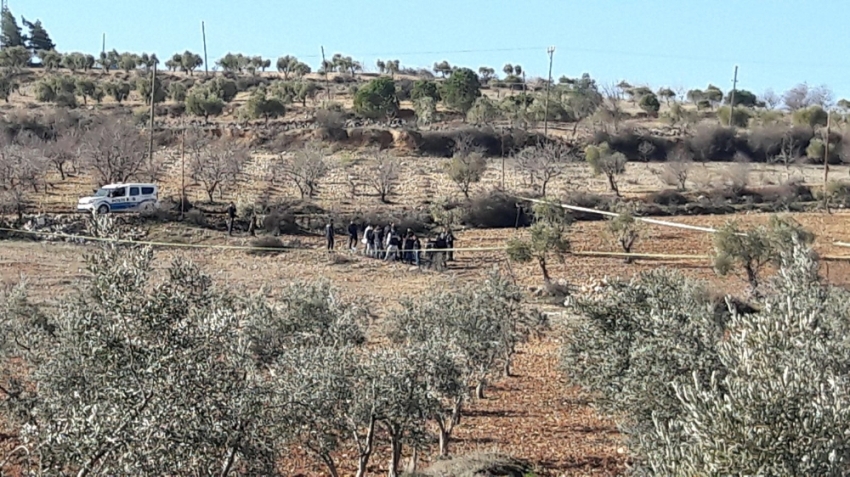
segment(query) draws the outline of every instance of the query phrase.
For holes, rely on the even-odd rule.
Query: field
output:
[[[492,382],[483,399],[472,400],[452,442],[453,455],[494,450],[533,462],[538,476],[623,475],[628,469],[628,450],[613,417],[600,414],[559,365],[559,352],[564,324],[573,318],[558,300],[544,299],[535,294],[542,281],[538,264],[512,262],[503,250],[473,250],[505,246],[510,239],[529,237],[528,229],[459,227],[455,231],[460,252],[443,273],[375,260],[343,250],[345,237],[337,237],[337,252],[329,256],[316,230],[279,237],[285,243],[298,244],[279,253],[261,255],[215,246],[250,246],[255,239],[240,229],[231,238],[222,229],[224,211],[231,200],[240,207],[300,198],[294,183],[272,177],[271,171],[300,151],[297,145],[275,154],[267,145],[257,146],[252,131],[266,127],[256,120],[230,140],[249,150],[249,157],[232,180],[225,180],[210,201],[203,185],[191,175],[191,153],[181,154],[179,137],[155,148],[155,161],[162,166],[160,199],[176,199],[185,180],[187,198],[210,224],[204,227],[190,220],[146,220],[135,224],[155,246],[155,266],[162,270],[176,258],[190,259],[211,275],[218,286],[246,295],[264,290],[271,297],[277,296],[282,284],[325,277],[347,298],[363,301],[379,320],[369,332],[369,345],[382,344],[381,321],[398,310],[399,300],[458,283],[480,281],[495,267],[521,287],[530,303],[551,313],[552,331],[521,346],[510,376]],[[385,151],[329,140],[322,153],[330,168],[310,202],[324,211],[313,220],[344,216],[362,222],[377,211],[405,218],[427,215],[433,202],[466,203],[466,198],[445,172],[452,160],[407,149],[403,130],[382,129],[392,142]],[[713,292],[743,297],[748,284],[744,275],[717,276],[709,259],[637,259],[630,264],[617,257],[586,256],[581,252],[621,252],[604,221],[577,221],[568,231],[572,254],[548,265],[553,279],[566,281],[578,295],[590,295],[602,280],[627,277],[666,266],[708,283]],[[94,244],[30,240],[23,234],[0,242],[0,285],[9,286],[25,280],[33,299],[49,307],[56,307],[85,280],[84,257]],[[816,191],[823,182],[823,167],[798,161],[789,167],[765,163],[704,162],[691,164],[685,187],[694,202],[736,183],[744,194],[794,183]],[[813,200],[791,216],[815,235],[814,249],[825,258],[820,272],[829,283],[850,287],[850,262],[835,241],[846,241],[850,215],[839,202],[830,214],[813,210]],[[38,191],[27,190],[27,221],[39,215],[66,217],[75,211],[76,200],[101,184],[80,156],[80,170],[71,169],[64,181],[55,170],[43,171]],[[486,206],[486,195],[497,189],[516,197],[540,196],[540,184],[512,157],[486,157],[486,170],[469,192],[470,198]],[[651,254],[710,255],[713,250],[713,235],[679,228],[645,225],[632,252]],[[546,197],[563,200],[580,194],[615,199],[605,175],[594,175],[579,153],[546,187]],[[616,199],[644,205],[655,192],[671,192],[671,183],[662,180],[665,164],[629,157],[624,172],[616,177],[622,197]],[[745,228],[766,224],[771,215],[744,208],[740,213],[721,215],[683,215],[664,218],[672,222],[718,228],[733,219]],[[398,167],[399,180],[385,203],[371,184],[379,154],[387,154]],[[280,457],[285,475],[327,475],[323,467],[299,451]],[[582,146],[601,127],[602,119],[588,119],[578,128],[579,138],[572,138],[573,124],[552,122],[549,133]],[[33,101],[34,88],[26,83],[2,107],[11,125],[22,110],[41,110]],[[253,89],[241,91],[212,124],[224,130],[236,123],[236,110],[246,104]],[[97,112],[135,109],[144,115],[144,104],[135,92],[122,106],[109,99],[88,108]],[[315,97],[308,106],[288,105],[286,120],[308,119],[321,104]],[[348,83],[332,85],[332,101],[346,110],[353,105]],[[342,475],[353,475],[356,459],[348,447],[338,455]],[[388,452],[383,443],[369,466],[373,474],[384,473]],[[632,120],[628,126],[649,129],[668,127],[659,118]],[[838,163],[830,168],[830,179],[843,182],[850,174],[850,167]],[[488,87],[482,94],[500,102],[510,91]],[[630,117],[640,118],[640,110],[632,103],[620,102]],[[182,121],[160,118],[161,126],[177,128]],[[297,139],[316,139],[313,131],[299,131]],[[420,456],[420,465],[434,461],[433,451]],[[131,79],[130,73],[111,72],[111,79]],[[185,80],[187,76],[169,72],[169,81]],[[303,79],[321,83],[323,77],[313,73]],[[531,132],[542,132],[537,123],[526,125]],[[455,121],[444,128],[468,127]],[[413,108],[409,101],[401,101],[401,109]],[[277,77],[263,72],[253,79]],[[356,84],[378,75],[363,75]],[[659,110],[665,115],[670,109],[665,103]],[[440,131],[439,125],[422,130]],[[30,81],[44,75],[38,70]]]

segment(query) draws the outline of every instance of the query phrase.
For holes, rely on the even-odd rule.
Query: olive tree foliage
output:
[[[200,150],[194,150],[190,157],[189,168],[191,178],[201,184],[208,196],[209,204],[214,202],[214,193],[218,191],[220,197],[227,189],[235,186],[251,156],[247,148],[232,140],[220,139],[215,142],[207,144]]]
[[[511,361],[518,344],[527,340],[531,335],[545,330],[547,324],[542,314],[523,306],[519,289],[495,271],[488,276],[484,284],[458,286],[452,291],[436,291],[419,299],[403,301],[404,308],[391,322],[388,336],[403,347],[430,351],[419,354],[418,366],[424,376],[429,395],[437,397],[439,402],[430,404],[424,409],[426,418],[436,423],[438,430],[440,456],[448,455],[450,439],[455,428],[461,421],[463,406],[473,388],[478,398],[482,398],[487,380],[500,371],[509,374]]]
[[[317,191],[320,180],[330,172],[331,167],[326,158],[327,153],[325,148],[318,142],[309,142],[292,154],[282,155],[272,168],[271,182],[273,182],[280,176],[292,181],[298,188],[302,198],[313,198]]]
[[[539,181],[541,195],[545,197],[547,193],[547,187],[551,181],[563,176],[567,171],[568,165],[577,161],[577,156],[571,147],[561,142],[548,142],[524,149],[516,156],[517,164],[528,176],[532,187],[538,179]]]
[[[177,260],[166,271],[163,279],[154,279],[153,254],[149,248],[120,248],[112,243],[86,258],[90,278],[79,293],[54,311],[40,310],[29,305],[21,293],[13,294],[0,313],[4,339],[0,359],[2,370],[3,420],[19,429],[21,459],[17,463],[29,471],[54,475],[154,475],[218,475],[249,474],[277,475],[276,462],[285,430],[274,425],[275,383],[262,377],[254,364],[246,325],[253,317],[251,300],[240,300],[212,286],[211,279],[190,263]],[[22,376],[14,370],[24,362],[29,372]]]
[[[611,237],[622,249],[625,254],[631,253],[633,247],[640,238],[643,223],[637,220],[634,215],[632,208],[628,206],[622,206],[617,210],[618,215],[607,220],[607,232]],[[633,256],[628,256],[623,260],[627,263],[633,263]]]
[[[727,325],[727,337],[715,345],[720,372],[712,370],[696,373],[692,379],[674,382],[673,387],[682,412],[668,423],[658,422],[647,440],[658,445],[642,447],[644,466],[651,475],[774,475],[778,476],[817,475],[835,476],[847,474],[850,467],[850,442],[846,430],[850,424],[850,395],[846,386],[850,364],[846,330],[850,322],[850,296],[846,290],[826,286],[818,281],[818,265],[809,248],[798,241],[781,255],[779,274],[771,280],[762,309],[757,313],[745,314],[734,313]]]
[[[612,151],[607,143],[603,143],[598,146],[590,145],[585,149],[586,160],[592,171],[596,175],[604,174],[607,178],[610,190],[614,192],[619,198],[620,194],[616,179],[617,176],[625,173],[627,158],[623,153]]]
[[[667,185],[674,186],[680,191],[686,190],[687,182],[693,162],[693,154],[684,145],[680,145],[667,154],[667,160],[661,172],[661,178]]]
[[[814,241],[814,235],[789,217],[771,216],[769,223],[744,231],[734,222],[727,223],[714,237],[714,267],[717,273],[724,276],[740,268],[754,295],[758,297],[761,293],[762,275],[766,266],[770,264],[778,265],[782,254],[796,241],[808,245]]]
[[[472,184],[480,182],[487,167],[487,162],[481,149],[474,144],[473,139],[469,136],[461,136],[456,141],[451,161],[445,164],[446,172],[449,177],[458,187],[464,195],[465,198],[469,200]]]
[[[46,190],[48,184],[46,180],[46,173],[49,167],[49,162],[40,151],[40,145],[34,141],[28,141],[24,143],[5,141],[0,145],[0,213],[7,214],[15,214],[19,222],[23,220],[23,215],[32,203],[33,195]]]
[[[534,204],[534,222],[529,229],[529,236],[525,238],[514,238],[508,241],[508,254],[511,259],[520,262],[536,261],[540,267],[544,282],[547,287],[551,285],[551,278],[548,265],[551,259],[564,260],[564,256],[570,251],[570,243],[567,235],[570,224],[570,218],[560,205],[547,202],[540,202]]]

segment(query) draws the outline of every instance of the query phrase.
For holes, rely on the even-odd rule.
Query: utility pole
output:
[[[203,20],[202,22],[202,36],[203,44],[204,58],[205,76],[208,76],[208,65],[207,50],[207,46],[205,32],[205,24]]]
[[[824,140],[824,161],[823,190],[823,205],[827,213],[830,213],[829,205],[828,186],[828,181],[829,165],[828,161],[829,155],[829,147],[830,125],[831,113],[827,112],[826,136]]]
[[[185,210],[185,120],[184,115],[181,115],[181,186],[181,195],[180,216],[181,222],[184,218]]]
[[[105,55],[105,49],[106,35],[107,34],[103,33],[102,38],[102,55]]]
[[[544,137],[546,137],[548,132],[549,99],[550,93],[550,88],[552,81],[552,73],[553,55],[555,50],[555,46],[550,46],[547,50],[549,57],[549,61],[548,78],[546,86],[545,112],[544,115]]]
[[[326,92],[327,100],[330,101],[330,90],[328,78],[328,73],[326,65],[326,61],[325,54],[323,46],[320,46],[321,50],[322,60],[322,69],[324,72]]]
[[[148,156],[151,166],[153,165],[154,135],[155,102],[155,95],[156,91],[155,87],[156,75],[156,63],[155,61],[151,70],[151,85],[150,108],[150,126],[149,149],[149,154]]]
[[[735,95],[736,91],[737,79],[738,66],[736,65],[734,69],[733,83],[733,87],[730,96],[730,112],[729,125],[734,128],[734,120],[733,118],[735,106]]]

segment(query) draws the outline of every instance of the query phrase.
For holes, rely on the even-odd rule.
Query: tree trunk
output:
[[[540,256],[538,259],[539,266],[540,266],[544,281],[547,285],[551,283],[551,278],[549,274],[547,266],[545,257]]]
[[[411,456],[407,470],[408,473],[413,474],[416,472],[418,464],[418,447],[413,447],[412,455]]]
[[[478,383],[476,387],[476,398],[479,399],[484,399],[485,395],[484,394],[484,389],[486,384],[484,379],[483,379],[478,382]]]
[[[399,473],[399,468],[403,447],[401,439],[401,433],[394,430],[390,432],[391,455],[388,470],[388,477],[398,477]]]
[[[449,454],[449,442],[450,436],[448,432],[441,426],[439,430],[439,457],[447,457]]]
[[[214,203],[214,199],[213,195],[214,195],[215,188],[214,187],[210,189],[207,189],[207,192],[209,200],[208,202],[209,204],[213,204]]]
[[[508,354],[505,358],[505,360],[503,366],[503,375],[506,377],[510,377],[512,376],[511,371],[511,358]]]
[[[339,477],[339,473],[334,461],[332,457],[328,454],[324,454],[319,457],[325,464],[328,470],[331,477]]]
[[[370,420],[369,427],[367,432],[365,446],[361,448],[359,457],[358,458],[358,469],[355,477],[365,477],[369,460],[371,456],[374,438],[375,422],[374,416]],[[355,436],[356,438],[356,431]]]
[[[618,188],[614,179],[614,175],[612,174],[607,174],[608,181],[610,189],[620,198],[620,194]]]

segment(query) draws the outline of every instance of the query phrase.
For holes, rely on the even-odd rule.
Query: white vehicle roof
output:
[[[113,189],[122,187],[133,186],[158,187],[154,184],[150,183],[117,183],[113,184],[108,184],[101,187],[103,189]]]

